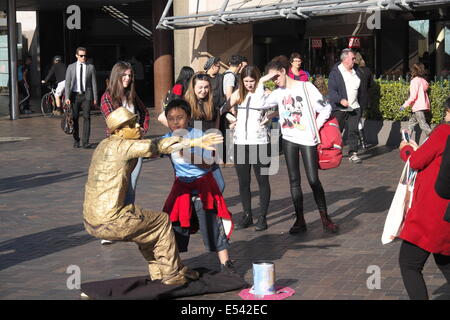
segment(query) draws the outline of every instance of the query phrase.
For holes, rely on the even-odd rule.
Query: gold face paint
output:
[[[115,131],[115,134],[125,139],[131,139],[136,140],[141,138],[142,137],[142,133],[140,129],[140,125],[133,119],[125,124]]]

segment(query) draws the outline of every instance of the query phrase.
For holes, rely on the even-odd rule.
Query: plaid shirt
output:
[[[135,113],[139,113],[138,114],[139,123],[144,132],[142,133],[146,134],[149,128],[149,120],[150,118],[148,110],[138,96],[136,96],[136,100]],[[106,91],[101,98],[101,111],[105,119],[106,119],[109,114],[114,111],[117,107],[113,105],[110,94]],[[108,128],[107,133],[109,136]]]

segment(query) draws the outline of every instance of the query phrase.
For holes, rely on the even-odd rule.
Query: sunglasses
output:
[[[77,55],[82,58],[84,57],[87,57],[87,55]]]

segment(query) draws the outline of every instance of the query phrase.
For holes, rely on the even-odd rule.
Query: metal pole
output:
[[[19,103],[18,80],[17,41],[16,9],[16,0],[8,0],[8,9],[7,18],[8,32],[9,72],[10,88],[9,92],[10,100],[10,120],[17,120],[19,116]]]

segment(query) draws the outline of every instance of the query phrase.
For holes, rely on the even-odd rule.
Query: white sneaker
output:
[[[358,157],[356,152],[353,152],[351,156],[349,157],[349,161],[352,163],[362,163],[362,162],[361,158]]]
[[[102,245],[113,244],[114,242],[109,240],[103,239],[102,238],[101,243]]]

